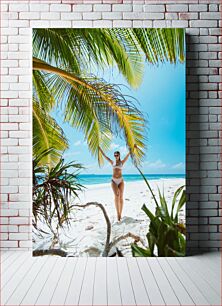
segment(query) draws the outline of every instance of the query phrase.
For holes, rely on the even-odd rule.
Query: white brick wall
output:
[[[198,250],[213,250],[221,248],[221,216],[220,212],[221,188],[220,137],[219,133],[221,125],[221,65],[221,32],[220,25],[221,9],[220,0],[120,0],[58,0],[52,1],[24,0],[19,3],[14,1],[2,1],[1,6],[1,83],[1,221],[1,248],[10,249],[31,249],[31,241],[31,118],[31,27],[164,27],[186,27],[188,35],[187,40],[187,190],[189,198],[187,205],[187,246],[188,252],[194,252]]]

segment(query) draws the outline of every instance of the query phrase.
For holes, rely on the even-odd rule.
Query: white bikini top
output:
[[[123,165],[121,161],[120,165],[114,165],[113,163],[113,169],[122,169]]]

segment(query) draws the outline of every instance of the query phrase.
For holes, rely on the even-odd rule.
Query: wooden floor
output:
[[[220,253],[211,253],[191,257],[177,258],[88,258],[66,258],[51,256],[38,257],[32,258],[31,253],[18,251],[6,251],[1,253],[1,300],[0,305],[221,305],[221,298]]]

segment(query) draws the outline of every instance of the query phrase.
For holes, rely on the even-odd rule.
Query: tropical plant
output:
[[[131,98],[123,95],[119,86],[108,83],[92,74],[95,69],[103,69],[115,66],[126,79],[130,86],[137,88],[142,81],[145,57],[152,65],[167,60],[173,63],[184,60],[184,29],[33,29],[33,104],[37,110],[34,114],[34,153],[38,154],[44,143],[44,148],[54,147],[60,155],[68,146],[61,129],[49,114],[55,106],[61,106],[63,115],[63,119],[76,128],[82,130],[91,153],[98,158],[99,165],[103,162],[102,156],[98,150],[99,146],[107,151],[113,134],[122,133],[131,152],[136,143],[138,149],[132,156],[136,164],[144,157],[145,139],[145,120],[143,115],[134,104]],[[56,131],[50,139],[50,126],[52,121]],[[47,112],[47,121],[42,120]],[[39,161],[43,164],[46,161]],[[50,156],[47,161],[50,162]]]
[[[72,162],[66,163],[61,158],[54,167],[49,167],[47,164],[43,166],[39,165],[39,161],[47,157],[48,154],[53,155],[58,153],[51,149],[46,149],[39,156],[34,158],[33,163],[33,227],[38,230],[38,221],[44,222],[53,236],[53,243],[58,240],[58,230],[65,225],[70,226],[70,215],[74,205],[70,205],[70,199],[78,197],[78,193],[83,190],[83,186],[78,181],[78,177],[79,171],[83,168],[81,164]]]
[[[41,159],[38,158],[39,163],[44,164],[52,165],[57,162],[60,158],[63,151],[68,148],[68,141],[62,129],[58,124],[54,118],[50,116],[50,115],[33,97],[33,155],[36,157],[41,155]],[[44,155],[41,154],[44,147],[46,149],[52,148],[56,149],[52,151],[50,150],[48,154]]]
[[[135,243],[131,245],[132,253],[135,257],[139,256],[146,257],[155,256],[155,247],[157,250],[157,256],[185,256],[185,235],[186,233],[184,224],[179,222],[178,217],[179,212],[182,208],[186,201],[186,197],[184,189],[184,186],[179,187],[175,192],[172,201],[171,211],[169,211],[165,196],[158,189],[159,197],[159,202],[154,194],[148,181],[141,171],[138,169],[142,176],[155,202],[156,206],[156,210],[154,214],[149,210],[145,204],[142,207],[142,209],[146,214],[150,220],[149,229],[147,236],[148,244],[148,248],[141,248]]]

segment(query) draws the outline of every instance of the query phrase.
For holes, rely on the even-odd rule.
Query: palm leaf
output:
[[[44,73],[43,73],[40,71],[35,70],[34,72],[33,70],[33,99],[34,97],[35,101],[38,101],[39,105],[43,110],[47,112],[51,111],[51,110],[55,104],[55,99],[52,90],[48,88],[46,80]]]
[[[185,39],[184,30],[179,28],[175,29],[168,28],[160,29],[152,28],[154,29],[138,29],[134,28],[133,30],[136,38],[147,59],[151,64],[155,64],[159,62],[168,61],[175,64],[178,60],[183,63],[185,59]]]
[[[135,39],[133,38],[131,29],[33,29],[33,56],[43,60],[50,64],[53,63],[57,66],[67,70],[71,70],[80,75],[82,71],[91,71],[92,67],[101,69],[116,65],[119,70],[132,87],[138,87],[142,80],[144,65],[142,54]]]
[[[64,134],[61,128],[51,116],[40,107],[38,102],[34,98],[33,103],[33,136],[34,134],[33,141],[33,152],[34,156],[38,156],[43,149],[47,149],[54,148],[53,155],[49,154],[41,159],[41,163],[48,162],[46,163],[51,164],[59,158],[61,154],[68,146],[68,142],[64,135]]]
[[[33,61],[33,70],[41,70],[53,73],[59,77],[52,77],[51,82],[51,87],[58,89],[58,95],[55,94],[58,100],[70,93],[74,99],[68,98],[68,101],[65,113],[65,119],[75,126],[83,129],[92,154],[98,154],[98,146],[103,140],[103,145],[108,148],[111,138],[110,132],[118,131],[123,131],[123,135],[130,150],[135,163],[139,163],[144,155],[145,141],[144,129],[145,127],[145,119],[139,110],[123,96],[117,86],[107,84],[103,81],[95,78],[82,78],[74,74],[52,66],[44,62],[34,58]],[[67,88],[67,83],[61,83],[61,78],[70,84]],[[138,149],[133,152],[135,143]],[[57,86],[59,82],[61,86]]]

